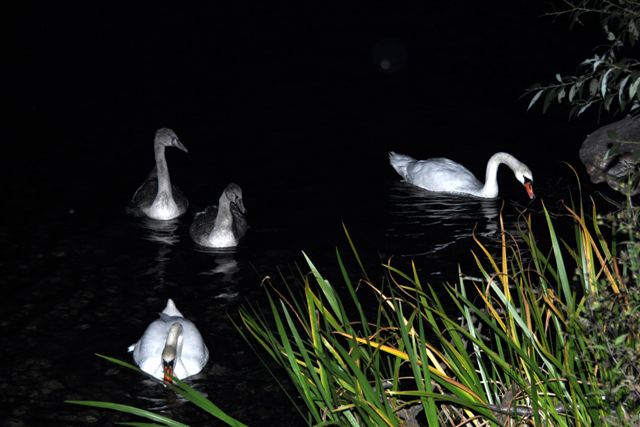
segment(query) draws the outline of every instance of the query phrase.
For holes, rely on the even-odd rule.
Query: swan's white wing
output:
[[[411,163],[407,168],[407,182],[431,191],[458,193],[468,193],[473,194],[482,190],[482,184],[470,171],[460,164],[449,159],[443,158],[432,158],[434,159],[421,160]]]
[[[183,327],[183,333],[182,350],[178,360],[174,371],[176,376],[181,379],[197,374],[201,371],[208,361],[209,357],[209,351],[203,340],[201,335],[196,326],[189,320],[183,319],[179,321]]]
[[[141,370],[157,378],[162,379],[163,377],[161,356],[165,345],[169,327],[168,323],[158,319],[153,322],[148,326],[140,340],[134,345],[133,354],[134,360]]]
[[[391,165],[396,171],[396,172],[406,180],[408,180],[407,173],[407,168],[411,165],[417,160],[410,156],[398,153],[391,151],[389,154],[389,160]]]

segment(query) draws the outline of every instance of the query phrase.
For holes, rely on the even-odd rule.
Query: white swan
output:
[[[159,220],[168,220],[176,218],[186,212],[188,205],[188,200],[179,189],[171,184],[165,153],[165,147],[174,147],[186,152],[189,152],[180,141],[172,129],[165,128],[159,128],[155,134],[154,147],[156,166],[135,192],[126,211],[137,216],[145,216]]]
[[[209,351],[203,340],[201,335],[194,323],[186,319],[176,307],[172,299],[168,299],[166,306],[160,314],[160,318],[149,324],[141,338],[134,344],[128,347],[128,351],[133,353],[134,360],[141,370],[165,382],[171,382],[172,374],[180,380],[199,373],[207,363],[209,356]]]
[[[199,245],[206,247],[217,248],[225,248],[237,246],[240,240],[245,234],[248,228],[245,216],[246,210],[244,206],[242,195],[242,191],[239,185],[231,182],[224,190],[218,201],[218,205],[214,205],[207,208],[203,211],[196,214],[189,230],[190,235],[193,241]]]
[[[498,197],[497,171],[500,164],[506,164],[513,172],[517,180],[524,185],[528,195],[532,200],[535,196],[532,185],[533,179],[530,169],[524,164],[508,153],[500,152],[495,153],[489,160],[487,164],[485,183],[481,183],[468,169],[458,163],[446,158],[434,158],[423,160],[417,160],[409,156],[391,151],[389,155],[390,164],[406,182],[430,191],[454,194],[469,195],[482,198],[494,198]]]

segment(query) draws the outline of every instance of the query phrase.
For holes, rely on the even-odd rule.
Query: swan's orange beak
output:
[[[163,374],[164,378],[163,378],[165,383],[171,383],[173,382],[174,370],[174,361],[170,362],[164,362],[163,360]]]
[[[531,199],[535,198],[535,196],[531,181],[526,181],[524,184],[525,190],[526,188],[527,193],[530,198]]]

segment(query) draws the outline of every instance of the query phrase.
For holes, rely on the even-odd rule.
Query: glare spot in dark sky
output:
[[[407,51],[404,44],[400,40],[392,38],[384,38],[375,43],[372,49],[373,62],[380,71],[385,72],[397,72],[405,67],[407,58]]]

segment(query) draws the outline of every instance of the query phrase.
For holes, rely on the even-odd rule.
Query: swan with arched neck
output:
[[[487,164],[484,184],[480,181],[464,166],[450,159],[441,157],[419,160],[407,155],[401,154],[391,151],[389,155],[390,164],[406,182],[430,191],[450,194],[467,195],[483,198],[497,198],[499,193],[497,178],[498,165],[505,164],[512,170],[516,179],[524,186],[527,193],[531,200],[535,197],[532,184],[533,176],[529,167],[508,153],[498,152],[491,156]]]

